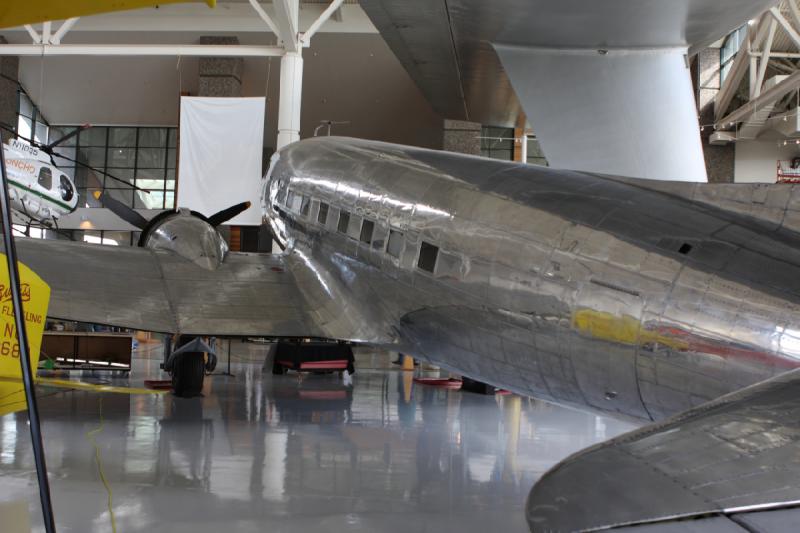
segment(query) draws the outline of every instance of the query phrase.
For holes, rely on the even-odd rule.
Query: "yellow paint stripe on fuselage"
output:
[[[581,333],[597,339],[629,345],[641,345],[655,343],[679,350],[684,350],[688,348],[688,343],[684,340],[668,336],[660,332],[643,329],[638,319],[628,315],[616,316],[610,313],[588,309],[582,309],[574,312],[572,322],[573,328]]]

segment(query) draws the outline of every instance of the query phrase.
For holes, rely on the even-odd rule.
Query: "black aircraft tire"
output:
[[[185,398],[189,398],[201,395],[205,373],[205,362],[202,354],[188,353],[180,355],[173,363],[172,379],[173,391],[176,396]]]

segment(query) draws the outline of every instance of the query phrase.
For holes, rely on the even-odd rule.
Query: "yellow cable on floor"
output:
[[[104,392],[130,394],[141,394],[162,395],[168,391],[143,388],[139,388],[89,383],[79,381],[53,378],[38,377],[36,383],[39,384],[71,389],[86,390],[97,392]]]
[[[86,438],[91,442],[95,449],[95,459],[100,477],[108,495],[108,500],[107,505],[110,516],[112,532],[116,533],[116,529],[115,516],[113,510],[113,497],[112,490],[106,478],[102,465],[100,450],[95,438],[99,433],[103,431],[104,423],[102,412],[102,395],[99,398],[99,412],[100,422],[97,428],[86,433]]]

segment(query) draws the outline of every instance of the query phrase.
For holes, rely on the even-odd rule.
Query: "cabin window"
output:
[[[309,197],[305,195],[301,195],[300,214],[303,216],[308,216],[310,208],[310,199]]]
[[[317,218],[318,223],[324,226],[326,224],[327,220],[329,207],[327,203],[320,202]]]
[[[362,217],[358,215],[352,214],[349,223],[347,232],[348,236],[354,239],[359,239],[361,228]]]
[[[279,187],[277,195],[277,200],[278,204],[282,205],[286,205],[285,204],[287,193],[287,189],[285,185],[286,184],[280,184]]]
[[[296,196],[294,192],[290,190],[289,190],[287,194],[286,204],[285,204],[288,209],[292,209],[294,201]]]
[[[52,173],[50,168],[46,167],[41,167],[40,170],[38,180],[38,184],[45,189],[50,190],[52,186]]]
[[[461,275],[461,261],[460,257],[454,254],[443,251],[439,251],[437,260],[436,261],[436,276],[440,278],[453,279],[460,279]]]
[[[375,226],[373,233],[372,245],[372,249],[381,251],[385,248],[388,235],[388,230],[386,226],[378,222]]]
[[[399,259],[401,253],[403,248],[404,239],[404,235],[402,232],[392,229],[390,229],[387,248],[387,253],[392,256]]]
[[[435,268],[439,250],[438,247],[423,241],[422,240],[417,266],[421,269],[431,273],[433,273]]]
[[[340,212],[337,229],[340,233],[344,233],[346,234],[350,219],[350,213],[342,209]]]
[[[71,201],[74,195],[74,189],[69,179],[64,175],[60,175],[60,187],[59,189],[62,199],[67,202]]]
[[[373,234],[374,230],[374,222],[364,219],[361,229],[360,236],[360,241],[368,244],[372,243]]]

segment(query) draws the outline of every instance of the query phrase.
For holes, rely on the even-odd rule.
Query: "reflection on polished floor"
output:
[[[363,352],[357,355],[358,370],[349,385],[336,375],[274,376],[261,370],[264,346],[234,343],[233,377],[219,375],[207,378],[203,397],[189,400],[171,397],[41,391],[40,407],[59,532],[111,532],[107,500],[87,433],[104,424],[98,436],[102,468],[112,490],[118,532],[334,532],[339,531],[442,532],[526,531],[522,506],[530,488],[543,472],[570,453],[633,428],[629,424],[515,396],[488,397],[412,384],[410,374],[385,368],[388,356]],[[19,413],[0,417],[0,507],[27,501],[34,530],[42,530],[26,414]],[[111,380],[140,386],[144,379],[160,377],[158,352],[140,355],[131,377]]]

